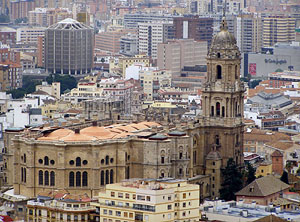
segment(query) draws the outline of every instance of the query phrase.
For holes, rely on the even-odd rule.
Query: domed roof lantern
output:
[[[211,46],[208,53],[208,58],[219,59],[240,59],[240,54],[234,35],[229,32],[225,14],[226,5],[226,1],[225,0],[225,5],[223,8],[223,15],[222,20],[220,26],[220,32],[216,34],[213,38]]]

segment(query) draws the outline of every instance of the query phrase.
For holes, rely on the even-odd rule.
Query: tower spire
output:
[[[223,6],[223,15],[221,24],[220,28],[221,32],[223,30],[225,30],[223,31],[228,30],[226,19],[226,13],[227,1],[225,0],[225,4]]]
[[[223,17],[227,16],[226,15],[226,14],[227,0],[225,0],[225,4],[223,6]]]

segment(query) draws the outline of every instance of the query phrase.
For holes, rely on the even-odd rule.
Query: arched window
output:
[[[183,152],[181,150],[179,153],[179,159],[183,159]]]
[[[45,180],[44,185],[49,185],[49,172],[47,171],[45,171],[45,175],[44,182]]]
[[[21,167],[21,181],[22,183],[24,179],[23,172],[23,167]]]
[[[108,165],[109,163],[109,156],[106,156],[105,159],[105,164]]]
[[[218,101],[216,104],[216,116],[220,116],[220,104]]]
[[[76,166],[81,166],[81,159],[82,158],[78,157],[76,159]]]
[[[211,116],[214,116],[214,106],[211,106]]]
[[[50,173],[50,186],[55,186],[55,173],[56,172],[52,171]]]
[[[105,185],[104,176],[104,172],[102,169],[101,173],[100,177],[101,177],[100,181],[101,183],[100,182],[101,186]]]
[[[222,67],[219,65],[217,65],[217,79],[222,79]]]
[[[164,164],[165,162],[165,157],[163,156],[161,156],[161,164]]]
[[[39,172],[39,185],[43,185],[43,172],[41,169]]]
[[[222,106],[222,117],[225,117],[225,108],[226,107]]]
[[[70,172],[69,175],[69,187],[74,187],[74,172]]]
[[[219,53],[217,53],[217,58],[220,58],[221,56],[221,54]]]
[[[165,173],[162,169],[161,174],[161,178],[164,178],[165,177]]]
[[[237,71],[238,67],[237,69],[238,66],[236,64],[235,69],[235,79],[238,79],[238,69]]]
[[[49,160],[48,156],[45,156],[44,159],[44,165],[49,165]]]
[[[220,145],[220,140],[219,135],[216,135],[215,138],[215,143],[216,145]]]
[[[235,102],[235,116],[239,115],[238,114],[238,104],[239,103]]]
[[[181,168],[179,168],[179,176],[183,176],[183,169]]]
[[[81,185],[81,172],[77,171],[79,172],[76,172],[76,187],[80,187]]]
[[[197,151],[194,151],[193,154],[193,164],[196,164],[197,158]]]
[[[85,170],[82,175],[82,186],[88,186],[88,174]]]
[[[125,152],[125,160],[127,163],[127,152]]]
[[[26,154],[24,154],[24,158],[23,159],[25,164],[26,162]]]
[[[113,184],[114,182],[114,173],[112,169],[110,171],[110,183]]]
[[[105,184],[109,184],[109,170],[106,170],[105,177]]]
[[[130,175],[130,167],[128,166],[127,165],[125,175],[125,179],[129,179]]]
[[[24,181],[26,184],[26,168],[23,168],[24,174]]]

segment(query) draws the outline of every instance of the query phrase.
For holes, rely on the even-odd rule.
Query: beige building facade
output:
[[[164,43],[158,44],[157,55],[157,64],[160,69],[167,69],[172,71],[172,76],[179,76],[183,67],[187,66],[206,65],[207,47],[207,41],[195,41],[192,39],[181,39],[179,40],[175,40]]]
[[[132,180],[128,180],[121,183],[106,185],[105,191],[99,193],[99,202],[94,204],[99,210],[100,222],[106,222],[115,220],[138,221],[199,221],[200,216],[199,211],[199,185],[193,184],[189,184],[184,180],[165,179],[157,180],[152,179],[146,180],[140,180],[134,179]]]
[[[285,42],[290,42],[295,41],[296,34],[295,29],[295,25],[296,19],[291,17],[279,16],[271,16],[263,19],[263,47],[271,47],[275,45],[276,43]]]
[[[224,17],[221,26],[221,32],[214,37],[207,59],[208,71],[207,80],[202,91],[203,115],[198,117],[195,121],[169,129],[169,125],[164,127],[154,122],[145,122],[126,124],[117,124],[104,127],[100,127],[95,125],[79,130],[80,126],[75,130],[47,128],[43,129],[26,129],[23,134],[19,133],[8,145],[6,150],[13,155],[4,155],[5,163],[14,167],[5,172],[11,185],[14,185],[15,194],[24,194],[33,197],[42,191],[49,191],[53,189],[67,189],[71,193],[81,194],[86,193],[91,197],[96,196],[105,185],[120,182],[125,179],[134,178],[160,178],[171,177],[177,179],[187,179],[191,183],[198,183],[200,187],[200,198],[209,197],[213,198],[218,197],[222,179],[220,170],[226,166],[228,159],[232,158],[239,166],[243,166],[243,132],[244,128],[243,119],[243,103],[244,87],[240,79],[240,54],[234,36],[229,33]]]

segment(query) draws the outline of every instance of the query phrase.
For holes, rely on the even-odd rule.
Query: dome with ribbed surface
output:
[[[223,17],[222,20],[220,28],[220,32],[214,36],[212,42],[208,55],[209,58],[218,59],[235,59],[240,57],[240,53],[237,45],[236,44],[236,40],[234,36],[228,30],[226,19],[227,18]]]

